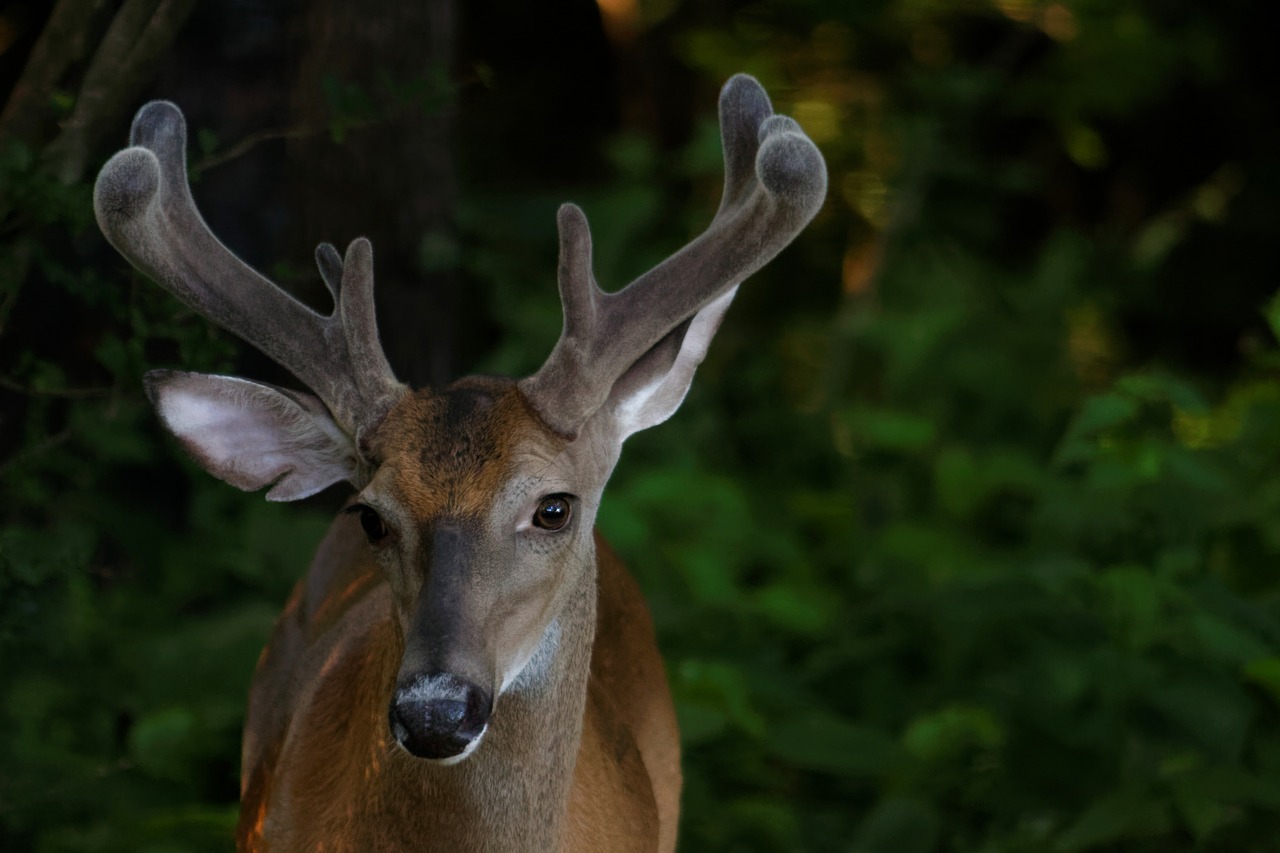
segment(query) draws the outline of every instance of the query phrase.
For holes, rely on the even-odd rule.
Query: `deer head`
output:
[[[207,471],[246,491],[269,487],[268,500],[298,500],[344,479],[358,491],[350,504],[392,589],[403,652],[396,682],[388,687],[389,727],[396,741],[415,756],[446,762],[459,761],[477,747],[504,694],[537,687],[559,648],[562,615],[574,597],[593,593],[595,557],[592,529],[603,489],[628,435],[663,422],[678,408],[739,283],[785,247],[819,209],[826,191],[822,156],[793,120],[773,113],[765,92],[752,78],[739,74],[725,84],[719,101],[726,178],[721,206],[707,230],[666,261],[617,292],[602,292],[592,274],[590,233],[583,211],[569,204],[559,209],[559,286],[564,312],[563,332],[543,367],[522,381],[469,377],[443,389],[410,390],[395,379],[379,344],[372,301],[373,259],[369,241],[357,238],[342,256],[326,243],[316,251],[317,266],[336,304],[330,317],[312,311],[238,260],[214,237],[195,208],[185,175],[185,121],[175,105],[156,101],[141,108],[132,125],[131,146],[106,163],[95,186],[95,212],[106,237],[129,261],[200,313],[249,342],[290,370],[312,393],[297,392],[238,378],[164,370],[147,374],[146,388],[165,425]]]

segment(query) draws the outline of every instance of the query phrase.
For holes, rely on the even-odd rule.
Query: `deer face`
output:
[[[350,505],[387,575],[405,649],[388,712],[393,737],[412,754],[428,759],[459,760],[477,746],[503,692],[540,679],[538,655],[554,654],[559,616],[568,596],[580,593],[594,566],[592,529],[602,489],[617,457],[589,431],[570,442],[554,434],[535,416],[512,381],[469,378],[438,393],[422,391],[404,395],[378,429],[369,449],[377,469]]]

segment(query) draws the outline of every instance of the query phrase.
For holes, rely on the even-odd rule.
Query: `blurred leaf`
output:
[[[935,439],[935,427],[928,419],[911,413],[866,407],[858,407],[843,414],[857,441],[869,448],[905,452],[917,450],[930,444]]]
[[[87,526],[64,521],[52,530],[42,530],[14,527],[0,529],[0,564],[5,570],[0,580],[6,576],[19,582],[34,586],[53,578],[85,570],[96,541],[95,532]]]
[[[1250,661],[1244,668],[1245,677],[1263,689],[1280,705],[1280,657],[1267,657]]]
[[[1170,823],[1170,817],[1165,808],[1158,800],[1140,793],[1122,790],[1106,794],[1094,802],[1058,839],[1054,850],[1071,851],[1095,849],[1121,841],[1131,841],[1166,831]]]
[[[903,745],[913,755],[930,763],[951,760],[970,748],[989,750],[999,748],[1004,738],[1002,728],[990,712],[984,708],[961,705],[953,705],[917,718],[910,723],[903,736]]]
[[[766,735],[768,748],[775,755],[788,763],[805,769],[851,777],[882,776],[891,773],[901,765],[903,756],[895,740],[886,732],[867,726],[853,724],[837,718],[818,714],[807,714],[770,725]]]
[[[774,583],[759,590],[754,596],[757,607],[763,616],[772,622],[798,633],[816,635],[824,631],[835,617],[840,603],[820,587],[790,581]]]
[[[1138,405],[1131,397],[1109,392],[1093,396],[1088,399],[1073,420],[1056,454],[1056,461],[1058,465],[1068,464],[1090,458],[1096,445],[1095,438],[1099,433],[1126,423],[1138,413]]]
[[[139,720],[130,731],[129,738],[130,753],[140,766],[149,773],[165,778],[182,778],[188,770],[193,740],[199,735],[195,715],[185,708],[170,708],[151,713]]]
[[[942,827],[937,810],[926,803],[902,797],[888,797],[877,804],[860,825],[848,853],[928,853],[937,849],[942,833]]]
[[[1145,697],[1152,706],[1181,728],[1184,736],[1199,744],[1223,761],[1235,761],[1239,759],[1254,712],[1253,705],[1233,680],[1222,676],[1187,672],[1153,688]]]
[[[1162,618],[1163,594],[1161,585],[1145,567],[1124,566],[1107,569],[1097,580],[1107,614],[1116,634],[1130,648],[1143,649],[1150,645],[1164,629],[1164,622]]]
[[[753,706],[745,680],[740,672],[732,666],[710,661],[684,660],[679,664],[673,686],[683,736],[686,742],[693,743],[719,734],[728,726],[734,726],[753,736],[763,735],[765,728],[764,721]]]

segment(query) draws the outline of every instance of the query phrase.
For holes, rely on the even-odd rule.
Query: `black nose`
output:
[[[446,759],[462,754],[482,733],[491,714],[492,704],[487,692],[475,685],[448,674],[441,673],[421,676],[395,693],[389,712],[390,727],[395,739],[408,751],[419,758]]]

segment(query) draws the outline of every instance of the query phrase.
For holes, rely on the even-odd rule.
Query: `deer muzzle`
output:
[[[493,711],[495,675],[492,654],[485,639],[485,614],[490,604],[477,581],[475,535],[461,526],[443,525],[435,529],[429,549],[429,561],[388,713],[391,733],[399,744],[416,757],[443,761],[464,759],[480,742]]]

